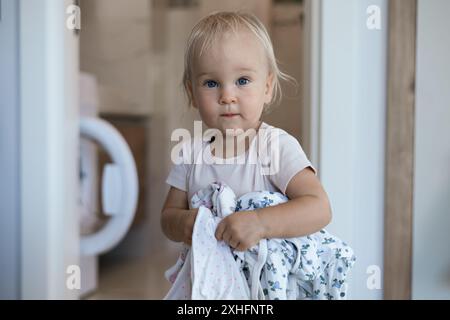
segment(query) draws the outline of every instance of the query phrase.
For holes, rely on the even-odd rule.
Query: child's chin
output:
[[[225,125],[222,132],[228,136],[230,137],[237,136],[241,134],[245,131],[241,125],[235,124],[237,125]]]

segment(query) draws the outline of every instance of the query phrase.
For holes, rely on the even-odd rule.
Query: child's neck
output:
[[[229,158],[233,158],[239,156],[244,153],[249,149],[251,143],[256,136],[247,136],[243,134],[236,136],[228,136],[222,133],[222,155],[215,155],[217,154],[216,150],[220,149],[220,143],[219,139],[215,139],[210,145],[212,155],[216,157],[225,159]],[[256,130],[256,134],[257,134],[262,123],[260,120]],[[244,150],[238,150],[238,146],[243,145],[245,144]]]

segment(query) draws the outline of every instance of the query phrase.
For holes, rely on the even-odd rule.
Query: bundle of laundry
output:
[[[281,193],[265,191],[251,192],[237,198],[232,189],[222,182],[214,182],[193,195],[190,207],[199,208],[193,231],[191,247],[185,245],[175,265],[165,272],[166,278],[173,284],[165,299],[271,299],[345,299],[348,288],[346,278],[356,259],[352,249],[345,243],[324,230],[307,236],[283,239],[263,239],[256,245],[244,252],[236,251],[225,243],[214,238],[216,227],[223,218],[235,212],[253,210],[287,202],[288,198]]]

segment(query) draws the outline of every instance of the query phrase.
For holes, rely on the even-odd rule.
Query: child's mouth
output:
[[[236,113],[227,113],[225,114],[221,114],[222,117],[227,117],[229,118],[240,115]]]

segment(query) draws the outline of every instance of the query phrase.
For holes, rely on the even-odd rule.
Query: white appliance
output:
[[[80,136],[80,197],[79,201],[81,234],[80,255],[80,267],[82,271],[81,284],[81,297],[95,290],[98,284],[98,255],[109,251],[121,241],[127,232],[133,220],[136,210],[138,195],[138,182],[136,166],[131,152],[125,140],[115,128],[106,121],[97,117],[99,100],[98,87],[95,77],[85,73],[80,73]],[[98,161],[96,144],[109,154],[112,162],[104,166],[101,184],[102,200],[102,206],[98,206]],[[109,217],[106,221],[99,219],[99,210]]]
[[[13,38],[7,37],[6,49],[13,48],[17,59],[12,65],[16,65],[18,74],[10,77],[16,84],[17,102],[12,104],[20,116],[11,125],[18,125],[18,141],[14,140],[17,152],[20,156],[17,164],[19,172],[16,189],[20,206],[13,212],[15,217],[19,217],[15,246],[7,244],[15,254],[15,272],[2,269],[15,284],[16,295],[23,299],[78,299],[83,293],[96,286],[96,262],[99,254],[110,249],[123,238],[132,221],[137,201],[137,174],[131,154],[123,139],[112,127],[96,118],[96,93],[95,80],[91,92],[91,110],[80,115],[86,93],[80,97],[79,87],[80,69],[78,32],[65,23],[72,20],[74,12],[66,9],[73,8],[73,0],[42,0],[35,1],[5,1],[9,4],[4,11],[2,2],[2,13],[8,12],[7,17],[12,21],[5,30],[13,32]],[[91,221],[82,219],[96,213],[89,209],[95,207],[85,195],[90,193],[85,187],[90,186],[93,193],[97,191],[95,172],[89,172],[85,164],[80,175],[80,158],[92,160],[96,153],[83,150],[80,157],[80,130],[87,139],[96,141],[111,154],[114,163],[107,167],[103,184],[104,206],[110,218],[102,228],[96,228],[80,236],[79,227],[80,221],[88,221],[87,225],[95,225]],[[78,287],[80,279],[83,287],[81,293]],[[2,14],[1,30],[4,21]]]

